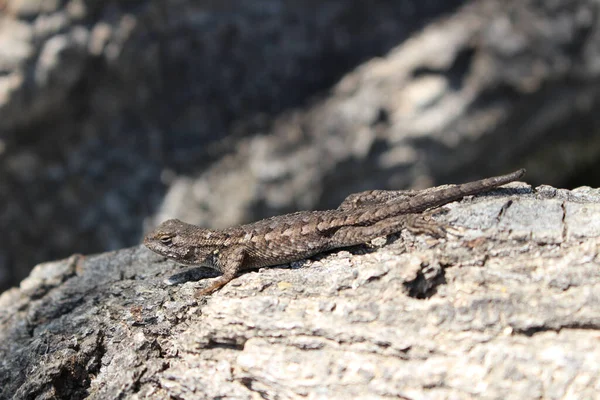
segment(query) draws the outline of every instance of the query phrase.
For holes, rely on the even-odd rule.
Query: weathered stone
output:
[[[600,227],[593,225],[571,233],[584,217],[600,221],[600,191],[592,190],[560,191],[566,198],[547,198],[548,186],[537,192],[522,183],[450,205],[434,218],[453,226],[446,240],[404,233],[384,246],[370,249],[363,246],[296,263],[296,268],[276,267],[243,274],[214,295],[195,300],[194,291],[209,282],[202,281],[167,287],[162,280],[182,269],[142,247],[39,265],[21,287],[0,295],[0,398],[9,398],[191,398],[432,398],[595,398],[600,382],[600,348],[596,345],[600,321]],[[530,237],[523,235],[524,219],[529,222]],[[538,210],[545,210],[544,218],[529,218]]]

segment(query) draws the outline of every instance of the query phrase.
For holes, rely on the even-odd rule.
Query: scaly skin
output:
[[[406,229],[438,236],[443,234],[443,228],[435,224],[422,214],[426,210],[441,206],[469,195],[476,195],[521,178],[526,171],[522,169],[509,174],[457,185],[445,185],[418,191],[370,191],[353,194],[347,197],[337,209],[322,211],[304,211],[268,218],[252,223],[220,230],[205,229],[176,219],[167,220],[146,236],[143,243],[151,250],[183,264],[210,267],[223,274],[208,287],[200,291],[199,295],[209,294],[231,281],[237,273],[244,270],[287,263],[309,257],[323,251],[365,243],[377,237],[388,235]]]

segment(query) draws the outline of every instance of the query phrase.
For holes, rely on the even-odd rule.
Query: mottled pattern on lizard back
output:
[[[354,217],[351,213],[335,210],[327,211],[307,211],[269,218],[250,224],[230,229],[232,234],[241,238],[240,244],[246,248],[248,255],[247,264],[243,267],[252,268],[285,263],[308,257],[323,251],[335,248],[335,242],[330,239],[340,227],[350,225]]]

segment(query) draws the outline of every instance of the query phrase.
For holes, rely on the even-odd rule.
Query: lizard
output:
[[[152,251],[184,265],[206,266],[223,274],[205,288],[198,291],[197,296],[211,294],[233,280],[238,273],[246,270],[288,263],[306,258],[325,251],[357,245],[407,229],[417,233],[424,233],[439,237],[445,234],[444,228],[432,221],[429,214],[437,208],[470,195],[476,195],[521,178],[526,173],[524,168],[512,173],[462,184],[438,186],[422,190],[374,190],[350,194],[337,209],[317,211],[303,211],[271,217],[247,224],[223,229],[207,229],[175,219],[168,219],[144,237],[144,245]]]

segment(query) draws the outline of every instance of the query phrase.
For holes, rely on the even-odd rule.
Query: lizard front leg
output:
[[[238,246],[240,247],[221,250],[215,255],[215,268],[216,266],[223,275],[212,282],[212,284],[205,288],[197,291],[195,296],[199,297],[210,294],[219,289],[234,279],[236,275],[240,270],[246,254],[244,247]]]

